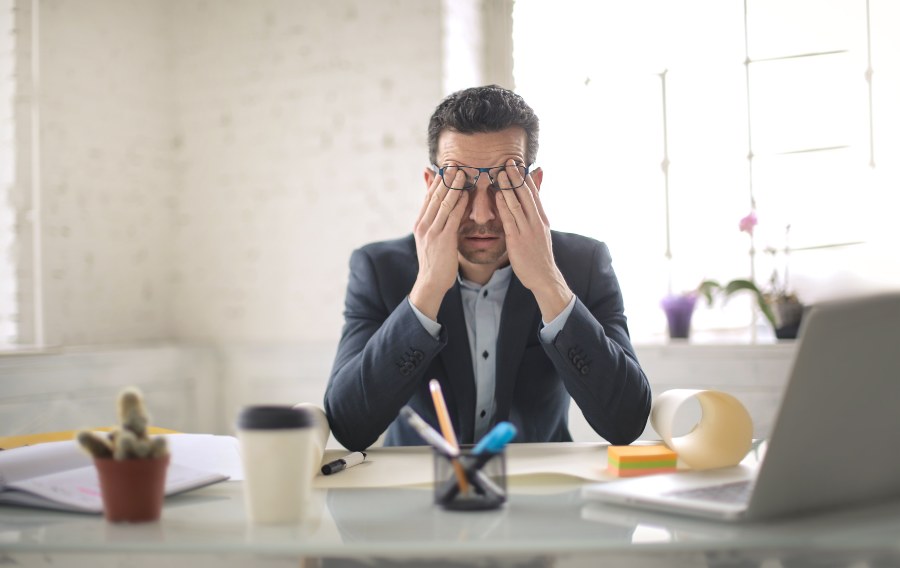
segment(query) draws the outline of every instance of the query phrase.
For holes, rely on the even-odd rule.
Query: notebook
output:
[[[5,504],[88,513],[101,513],[102,503],[97,472],[90,458],[71,437],[67,440],[52,441],[0,451],[0,506]],[[166,496],[230,479],[241,479],[240,456],[237,439],[231,436],[220,436],[208,434],[172,434],[166,436],[172,458],[166,475],[165,492]]]
[[[805,315],[787,385],[759,467],[743,465],[720,469],[662,474],[586,486],[582,492],[586,498],[643,508],[725,520],[756,520],[900,498],[900,370],[900,293],[888,293],[818,304]]]

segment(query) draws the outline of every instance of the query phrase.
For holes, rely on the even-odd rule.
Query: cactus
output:
[[[79,431],[76,436],[78,443],[91,455],[96,458],[112,458],[119,460],[148,458],[149,459],[164,457],[168,452],[165,438],[158,436],[150,438],[147,432],[149,416],[144,405],[141,392],[135,387],[128,387],[118,395],[118,416],[120,425],[105,435],[85,430]]]

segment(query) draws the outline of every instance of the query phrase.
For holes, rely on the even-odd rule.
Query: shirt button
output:
[[[480,417],[483,418],[486,416],[486,411],[484,410],[483,409],[480,413]]]
[[[488,293],[488,292],[486,289],[483,293],[483,297],[487,297]]]
[[[489,354],[487,350],[485,350],[482,354],[483,358],[486,359],[489,357]]]

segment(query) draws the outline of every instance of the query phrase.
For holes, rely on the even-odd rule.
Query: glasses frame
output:
[[[480,167],[461,165],[449,165],[440,167],[435,164],[432,164],[433,169],[441,178],[443,184],[449,189],[456,191],[470,191],[476,187],[482,173],[486,173],[492,187],[498,190],[504,189],[509,190],[513,190],[523,186],[528,175],[529,175],[534,164],[526,165],[515,164],[515,167],[524,167],[524,174],[522,177],[522,183],[508,188],[501,188],[495,179],[491,174],[491,170],[498,170],[513,166],[503,165],[484,168]],[[478,172],[475,176],[470,187],[460,188],[453,188],[447,182],[444,176],[444,172],[446,168],[466,168],[474,170]]]

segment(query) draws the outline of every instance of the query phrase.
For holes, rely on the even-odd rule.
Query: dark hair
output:
[[[521,96],[510,90],[494,85],[489,85],[461,90],[447,96],[436,108],[429,122],[428,131],[429,156],[431,163],[436,163],[438,140],[441,132],[447,129],[465,134],[496,132],[515,126],[522,127],[526,131],[527,142],[525,158],[529,166],[535,162],[538,148],[539,120],[533,110]]]

